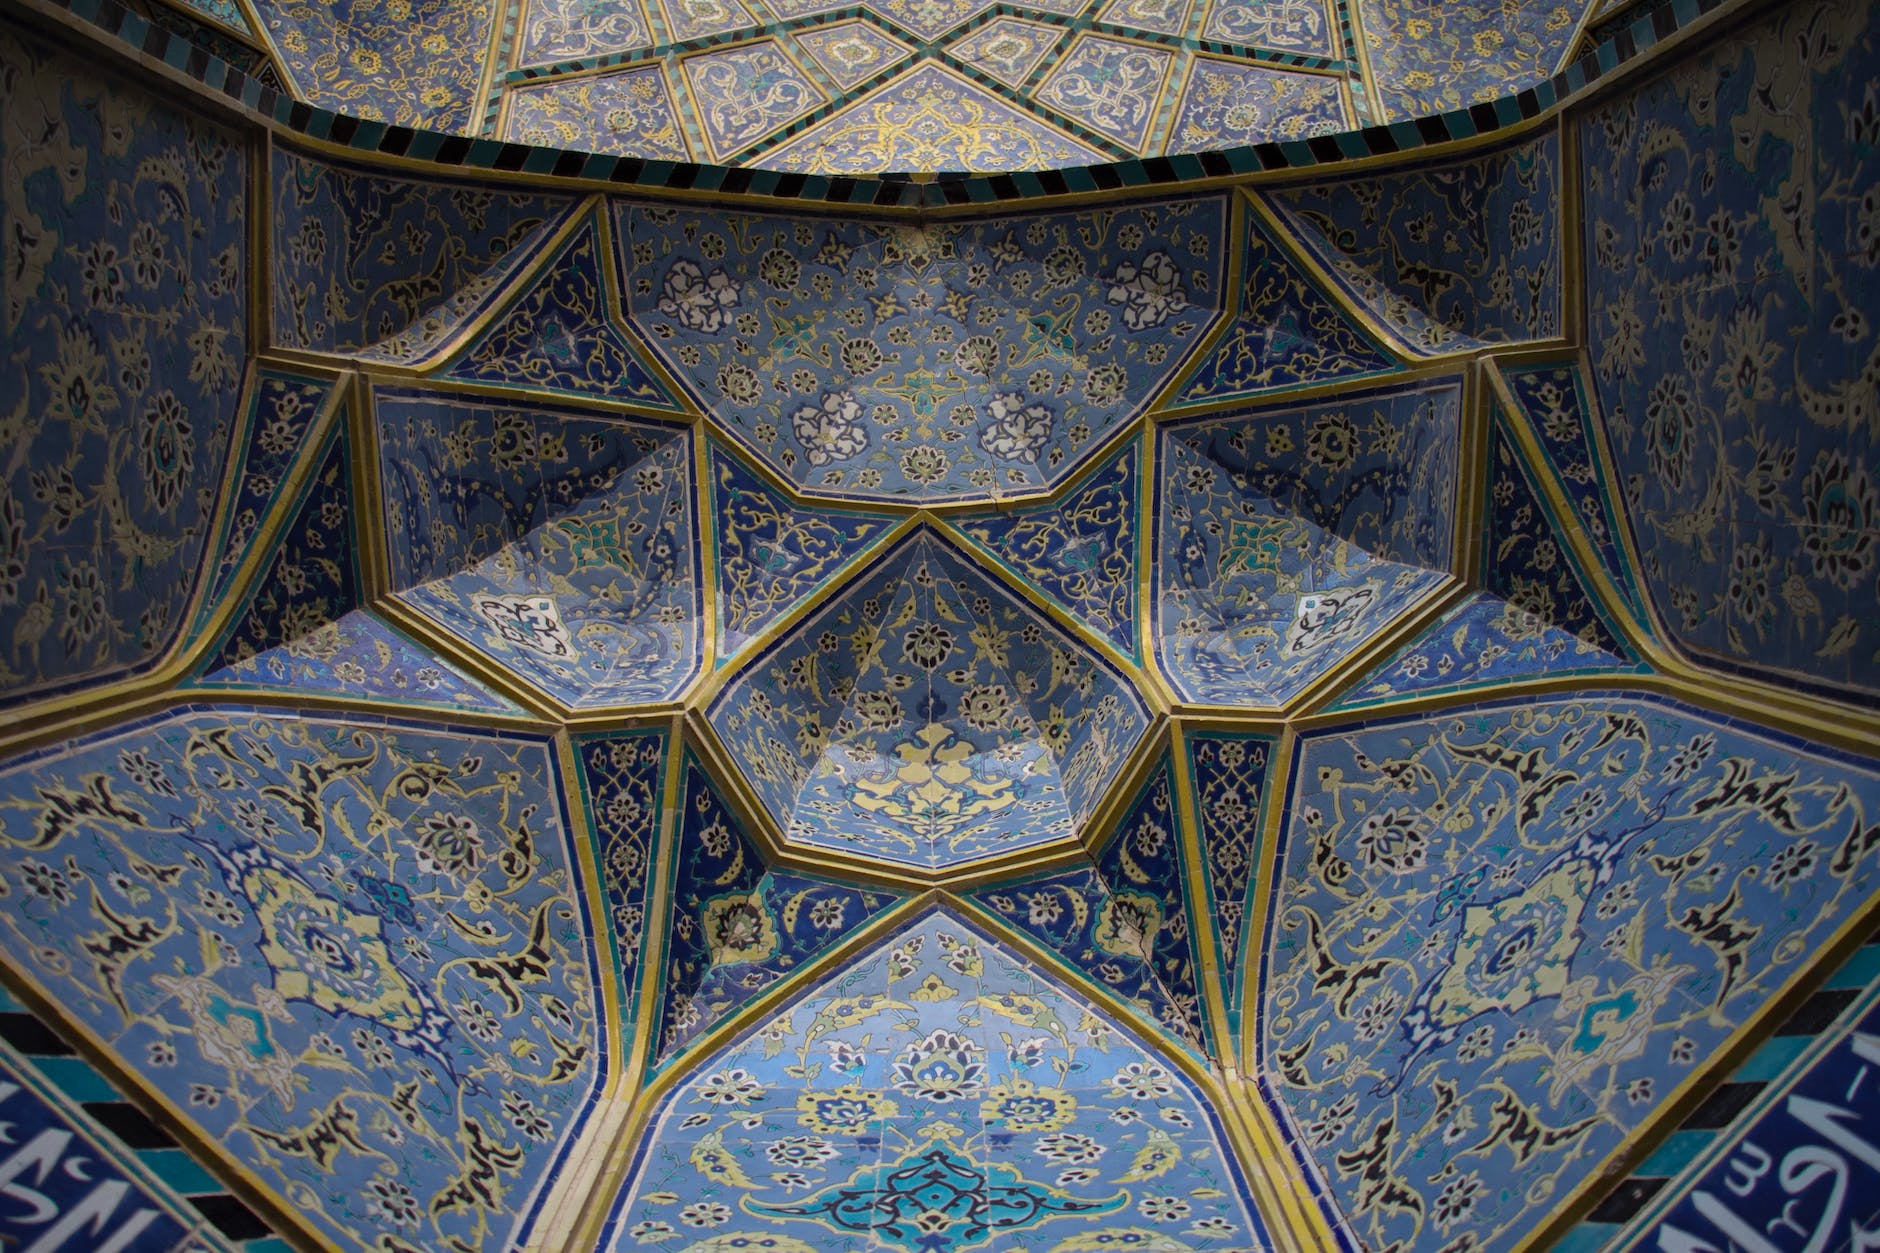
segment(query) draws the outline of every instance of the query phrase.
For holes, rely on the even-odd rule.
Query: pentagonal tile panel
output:
[[[1214,198],[1152,207],[920,226],[892,226],[714,214],[623,206],[619,217],[631,318],[727,433],[805,491],[844,497],[939,500],[989,498],[1034,491],[1065,478],[1105,435],[1139,412],[1218,316],[1226,201]]]
[[[931,870],[1072,838],[1148,724],[1148,714],[1125,678],[931,532],[918,531],[848,580],[841,595],[793,627],[716,701],[707,715],[758,795],[792,842]]]

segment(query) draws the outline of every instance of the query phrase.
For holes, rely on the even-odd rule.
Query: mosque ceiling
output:
[[[1024,5],[981,0],[491,0],[401,0],[388,4],[333,0],[178,0],[209,34],[265,51],[272,70],[299,99],[357,117],[557,148],[820,174],[1054,169],[1142,157],[1309,139],[1363,125],[1390,125],[1508,97],[1548,79],[1571,59],[1598,6],[1590,0],[1432,6],[1400,0],[1045,0]]]
[[[0,28],[8,347],[0,420],[0,1107],[111,1159],[88,1205],[148,1194],[138,1249],[373,1249],[1049,1251],[1616,1249],[1784,1209],[1880,1121],[1854,1080],[1880,984],[1868,936],[1880,894],[1880,520],[1873,454],[1880,16],[1851,0],[1776,7],[1628,84],[1475,148],[1333,176],[935,219],[815,215],[759,198],[673,201],[530,179],[477,181],[361,160],[203,114],[22,24]],[[1197,81],[1332,84],[1340,129],[1361,95],[1404,116],[1444,107],[1388,32],[1451,58],[1445,89],[1498,96],[1573,40],[1578,10],[1289,6],[1049,8],[700,5],[407,8],[396,37],[330,6],[194,5],[202,23],[262,21],[292,77],[318,62],[335,107],[476,131],[575,97],[687,157],[763,162],[889,122],[944,150],[938,100],[1101,158],[1171,142]],[[1706,1098],[1755,1080],[1770,1092],[1741,1125],[1806,1155],[1720,1219],[1713,1180],[1740,1130]],[[1088,95],[1112,49],[1148,57],[1161,101],[1136,121]],[[1781,1029],[1805,1041],[1718,1085],[1783,1014],[1839,989]],[[151,1112],[162,1136],[115,1148],[102,1093]],[[1848,1106],[1775,1129],[1788,1092]],[[48,1219],[0,1217],[0,1233],[46,1237]],[[19,1043],[72,1038],[64,1067]]]

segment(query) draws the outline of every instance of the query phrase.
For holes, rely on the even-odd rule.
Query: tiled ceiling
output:
[[[559,148],[822,174],[1036,170],[1310,138],[1364,125],[1396,123],[1512,95],[1558,71],[1591,15],[1592,0],[1430,5],[1409,0],[873,0],[413,0],[255,0],[258,30],[228,0],[188,0],[201,14],[270,47],[291,90],[304,100],[356,116]]]

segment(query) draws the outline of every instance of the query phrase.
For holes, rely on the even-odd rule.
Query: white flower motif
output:
[[[1015,392],[994,397],[987,408],[993,421],[982,430],[979,443],[988,453],[1005,460],[1035,463],[1051,436],[1055,418],[1050,408],[1041,403],[1028,404]]]
[[[1124,306],[1123,321],[1130,330],[1142,330],[1159,326],[1171,316],[1188,307],[1187,294],[1180,284],[1178,267],[1165,251],[1155,251],[1137,261],[1124,261],[1112,276],[1106,298],[1109,304]]]
[[[742,287],[721,268],[715,268],[709,276],[704,276],[695,262],[681,259],[674,264],[665,277],[658,306],[661,313],[676,320],[689,330],[715,333],[725,326],[730,316],[728,311],[738,305]]]
[[[808,460],[812,465],[821,466],[855,457],[867,447],[867,433],[861,422],[862,407],[847,390],[823,394],[820,406],[806,405],[799,408],[792,417],[792,429]]]

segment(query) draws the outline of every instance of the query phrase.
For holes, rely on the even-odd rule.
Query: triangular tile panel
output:
[[[1612,582],[1625,595],[1635,622],[1649,621],[1639,588],[1620,552],[1616,486],[1605,480],[1594,442],[1590,404],[1591,391],[1575,366],[1560,365],[1504,370],[1504,375],[1530,430],[1540,446],[1557,483],[1574,504],[1577,515],[1573,523],[1592,541]]]
[[[265,369],[258,371],[246,420],[247,442],[236,468],[233,492],[226,507],[224,526],[215,550],[203,612],[210,612],[219,602],[281,491],[295,459],[305,451],[307,438],[323,406],[330,385],[326,381]]]
[[[356,565],[357,539],[353,489],[350,480],[350,442],[344,429],[336,429],[328,438],[291,517],[276,540],[270,560],[203,669],[210,676],[336,622],[361,604],[359,575]]]
[[[1135,440],[1056,503],[955,516],[952,523],[972,542],[1110,640],[1126,655],[1135,656],[1139,603],[1137,561],[1140,438]]]
[[[1489,687],[1525,680],[1645,668],[1602,649],[1498,597],[1477,593],[1359,681],[1332,709],[1357,710],[1408,698]]]
[[[1173,50],[1152,45],[1080,32],[1061,60],[1037,87],[1037,97],[1043,104],[1103,135],[1131,153],[1142,154],[1149,137],[1161,92],[1175,60]],[[1149,3],[1153,0],[1127,0],[1134,3]]]
[[[1382,348],[1313,283],[1272,238],[1255,213],[1243,208],[1244,228],[1238,286],[1239,303],[1232,320],[1181,385],[1174,402],[1177,407],[1230,400],[1333,378],[1346,379],[1395,371],[1398,367]]]
[[[714,445],[709,456],[712,477],[718,607],[718,658],[722,662],[884,536],[895,520],[888,515],[797,505],[747,467],[733,453]]]
[[[759,168],[819,174],[868,174],[884,169],[944,172],[1058,168],[1102,163],[1113,158],[1007,102],[960,75],[935,64],[924,63],[781,144],[750,159]]]
[[[1483,545],[1483,581],[1487,590],[1540,620],[1568,632],[1603,651],[1631,659],[1635,656],[1581,571],[1551,509],[1544,503],[1531,471],[1500,419],[1492,421],[1489,456],[1489,495]]]
[[[621,332],[611,322],[596,221],[592,217],[574,231],[527,292],[514,302],[444,373],[446,377],[493,386],[577,396],[594,396],[671,412],[683,412],[683,406],[667,392]]]
[[[1293,231],[1339,282],[1415,351],[1426,354],[1559,335],[1561,328],[1561,268],[1558,211],[1560,166],[1557,134],[1549,129],[1536,139],[1478,157],[1439,165],[1421,164],[1404,173],[1323,183],[1273,194]]]
[[[1197,833],[1208,892],[1208,916],[1215,938],[1230,1031],[1238,1035],[1245,1006],[1243,983],[1250,963],[1258,959],[1248,951],[1255,871],[1263,848],[1263,800],[1275,741],[1263,736],[1215,734],[1189,735],[1187,748],[1197,819]]]
[[[672,913],[653,1055],[661,1065],[671,1060],[687,1043],[789,973],[902,898],[892,891],[847,885],[770,869],[700,763],[689,755],[685,760],[677,841],[673,856]]]

